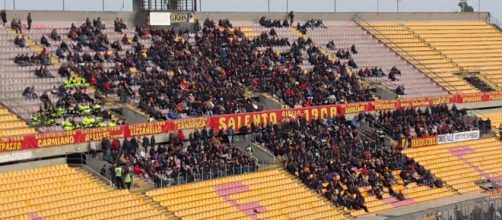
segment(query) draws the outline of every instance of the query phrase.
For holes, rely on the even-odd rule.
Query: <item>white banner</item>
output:
[[[28,150],[27,151],[23,151],[11,153],[0,155],[0,163],[3,163],[13,161],[28,159],[31,159],[32,157],[32,152]]]
[[[151,26],[167,26],[171,25],[171,13],[169,12],[150,12],[150,19],[149,21]]]
[[[438,135],[437,138],[437,143],[440,144],[444,144],[458,142],[470,140],[476,140],[480,138],[480,134],[479,130],[474,130],[476,131],[471,131],[455,133],[451,134]]]

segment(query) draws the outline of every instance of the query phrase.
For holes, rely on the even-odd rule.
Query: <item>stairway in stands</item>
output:
[[[131,188],[130,192],[135,194],[160,213],[167,219],[180,219],[175,216],[173,212],[169,212],[161,206],[158,202],[154,201],[149,197],[145,194],[146,192],[154,189],[153,185],[150,183],[141,178],[136,176],[134,179],[134,183],[132,187]]]

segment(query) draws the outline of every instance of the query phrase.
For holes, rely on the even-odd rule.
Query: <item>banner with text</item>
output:
[[[444,144],[458,142],[472,140],[476,140],[480,138],[480,131],[478,130],[474,130],[476,131],[471,131],[455,133],[451,134],[438,135],[437,138],[437,143],[440,144]]]
[[[286,121],[292,118],[303,117],[308,121],[313,119],[341,115],[375,111],[388,110],[417,107],[427,107],[440,104],[465,103],[492,101],[502,100],[502,92],[491,92],[489,93],[478,93],[442,96],[441,97],[404,99],[392,100],[382,100],[370,102],[331,105],[286,109],[281,109],[257,112],[202,117],[146,123],[126,125],[109,128],[101,128],[51,133],[0,138],[0,152],[5,151],[12,151],[37,148],[41,148],[96,141],[106,138],[118,138],[149,135],[164,133],[178,130],[195,129],[206,127],[211,127],[217,131],[221,129],[227,130],[231,126],[236,132],[244,125],[249,127],[253,124],[260,125],[265,125],[279,123]],[[449,143],[452,141],[457,141],[470,140],[479,138],[479,130],[476,137],[476,133],[442,135],[437,137],[437,143]],[[417,139],[412,141],[412,146],[424,146],[435,143],[432,139]],[[184,20],[181,16],[178,20]]]
[[[435,145],[437,144],[437,136],[433,135],[435,136],[422,137],[418,138],[412,138],[411,141],[411,148],[421,147]]]

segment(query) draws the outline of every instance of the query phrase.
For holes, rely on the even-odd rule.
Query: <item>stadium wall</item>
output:
[[[7,16],[9,23],[13,18],[20,19],[25,24],[28,12],[32,14],[33,23],[36,24],[40,22],[48,22],[52,23],[63,22],[84,22],[86,18],[91,18],[89,19],[100,17],[104,21],[110,22],[115,20],[115,18],[122,18],[126,23],[139,24],[143,24],[146,20],[147,15],[146,12],[139,11],[135,12],[117,12],[113,11],[107,12],[100,12],[78,11],[29,11],[18,10],[14,11],[7,11]]]
[[[295,21],[303,21],[314,18],[318,19],[322,19],[326,21],[350,21],[356,15],[366,21],[447,21],[489,21],[490,15],[488,12],[476,13],[440,12],[413,12],[391,13],[385,12],[381,13],[371,12],[339,12],[335,13],[323,12],[316,13],[308,12],[295,12]],[[263,16],[273,19],[285,19],[288,13],[269,12],[271,13],[263,12],[234,12],[236,13],[228,12],[199,12],[194,15],[200,20],[207,18],[216,20],[223,18],[228,18],[232,21],[252,21],[257,22]]]
[[[433,216],[437,217],[439,215],[442,217],[437,219],[451,219],[456,219],[456,210],[460,210],[465,215],[469,216],[476,208],[487,209],[491,203],[493,204],[497,210],[502,204],[501,198],[491,198],[490,194],[475,192],[477,193],[471,193],[449,197],[404,207],[392,209],[377,214],[377,216],[392,220],[411,220],[413,219],[418,220],[427,219],[427,217]],[[477,218],[473,215],[471,219],[483,219],[481,218]]]

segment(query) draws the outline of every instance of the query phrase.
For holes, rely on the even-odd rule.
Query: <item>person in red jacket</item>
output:
[[[113,155],[117,155],[121,145],[120,141],[118,139],[114,139],[112,142],[112,153]]]
[[[183,132],[180,128],[180,130],[178,130],[178,134],[177,135],[178,139],[180,142],[184,142],[185,141],[185,137]]]

